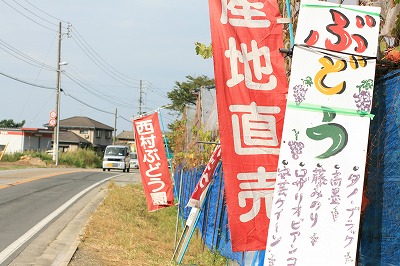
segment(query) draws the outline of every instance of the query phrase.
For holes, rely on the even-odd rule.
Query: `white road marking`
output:
[[[66,202],[57,209],[42,220],[33,227],[23,235],[6,248],[0,253],[0,265],[24,244],[56,217],[65,210],[83,195],[95,187],[113,178],[114,178],[119,176],[123,174],[118,174],[120,175],[113,176],[98,182],[92,185],[79,193]]]

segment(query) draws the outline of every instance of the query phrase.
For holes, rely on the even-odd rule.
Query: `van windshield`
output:
[[[123,156],[125,151],[125,148],[119,147],[107,147],[105,151],[106,156],[107,155],[118,156]]]
[[[130,155],[131,159],[137,159],[137,154],[135,153],[131,153]]]

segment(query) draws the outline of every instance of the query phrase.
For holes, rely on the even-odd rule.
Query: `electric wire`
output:
[[[102,61],[106,66],[105,67],[109,70],[114,70],[109,72],[111,72],[115,75],[128,82],[132,82],[132,81],[139,82],[139,80],[128,76],[119,71],[112,66],[108,63],[91,47],[85,40],[79,32],[79,30],[78,32],[74,26],[74,28],[78,38],[82,40],[87,48],[93,52],[100,60],[98,61]],[[131,81],[129,81],[130,79]]]
[[[78,42],[76,38],[72,38],[74,41],[78,46],[87,56],[92,62],[96,65],[107,75],[111,78],[118,82],[127,86],[131,86],[131,85],[118,79],[112,75],[111,76],[110,72],[104,69],[104,65],[103,67],[100,62],[92,55],[90,55],[90,52],[86,49],[79,43]]]
[[[53,15],[50,14],[44,11],[31,3],[29,1],[25,0],[26,4],[27,3],[39,11],[48,16],[58,21],[59,21],[63,22],[67,24],[69,23],[66,21],[53,16]]]
[[[109,114],[114,114],[114,113],[100,109],[96,107],[90,105],[83,101],[78,99],[78,98],[75,97],[70,94],[66,93],[64,90],[60,90],[64,93],[64,95],[69,97],[82,104],[88,107],[101,112]]]
[[[116,72],[111,69],[110,70],[109,64],[103,62],[106,62],[89,46],[88,46],[87,42],[83,40],[83,41],[79,38],[71,37],[78,46],[87,56],[92,62],[96,65],[107,75],[111,78],[118,82],[127,86],[132,86],[132,81],[130,81],[120,75],[115,73]],[[78,35],[80,34],[75,30],[74,32]],[[133,80],[137,83],[139,81],[137,80]],[[87,48],[89,47],[90,49]]]
[[[169,99],[166,94],[159,89],[153,84],[149,81],[146,81],[146,85],[148,85],[145,87],[157,95],[162,97],[166,99]]]
[[[12,79],[19,82],[32,86],[44,89],[52,90],[56,90],[56,88],[54,87],[50,87],[42,85],[32,83],[32,82],[25,81],[21,79],[15,77],[4,73],[2,72],[0,72],[0,75],[2,75],[10,79]]]
[[[19,115],[19,117],[20,119],[24,112],[26,107],[27,107],[32,94],[35,88],[31,87],[30,91],[26,98],[25,102],[23,105]],[[46,62],[49,56],[51,50],[52,44],[48,50],[48,51],[44,60],[44,62]],[[37,81],[39,77],[42,72],[42,68],[40,68],[38,72],[36,77],[35,82]],[[39,110],[31,121],[32,122],[34,121],[39,114],[40,110]],[[56,34],[52,43],[53,45],[56,38]],[[43,107],[48,105],[46,105],[42,105],[41,109],[45,108]]]
[[[138,89],[140,85],[128,86],[121,84],[106,84],[92,83],[85,81],[87,82],[83,82],[89,86],[108,87],[118,88],[133,89]],[[76,68],[71,64],[68,64],[68,72],[72,72],[74,75],[76,80],[77,78],[78,80],[77,76],[78,76],[80,80],[88,80],[88,78],[82,75],[82,71],[81,71]],[[121,97],[122,100],[126,99],[126,97]],[[71,61],[67,59],[66,61],[68,62]]]
[[[75,34],[73,40],[86,55],[87,55],[89,59],[111,78],[129,88],[138,88],[138,84],[139,80],[130,77],[120,72],[105,61],[84,39],[74,26],[74,30]],[[57,71],[56,68],[43,63],[21,52],[17,49],[0,39],[0,48],[9,54],[26,63],[49,71]],[[125,103],[120,100],[113,100],[117,98],[97,92],[86,83],[80,81],[71,75],[65,75],[73,82],[91,94],[108,103],[124,108],[132,108],[132,104]],[[34,23],[54,32],[58,33],[58,31],[48,27],[39,22],[28,15],[23,13],[14,6],[8,3],[4,0],[0,0],[5,4],[21,15]],[[31,86],[45,89],[56,90],[56,88],[37,84],[0,72],[0,75]],[[59,25],[42,17],[16,1],[11,0],[26,12],[41,20],[54,26]],[[113,114],[112,112],[105,111],[99,108],[92,106],[72,95],[67,93],[63,90],[61,90],[66,96],[70,97],[76,101],[93,109],[104,113]],[[144,87],[161,97],[168,99],[165,94],[148,81],[148,85]],[[42,13],[54,19],[70,24],[67,22],[51,15],[26,0],[25,2]],[[131,123],[131,121],[121,116],[119,117]]]
[[[0,48],[0,49],[4,51],[14,57],[24,62],[36,67],[47,70],[52,71],[56,71],[56,68],[39,61],[25,54],[12,46],[6,42],[4,40],[0,39],[0,46],[4,46]]]
[[[53,29],[42,24],[31,18],[23,13],[13,6],[8,3],[4,0],[1,0],[2,2],[8,6],[21,15],[29,20],[42,27],[54,32],[57,32],[57,30]]]
[[[52,22],[36,14],[16,1],[17,0],[12,0],[13,2],[22,8],[36,17],[54,26],[58,26],[58,24]]]
[[[132,120],[130,120],[124,117],[120,116],[117,117],[120,118],[121,118],[126,121],[130,123],[132,123]]]
[[[66,77],[67,77],[73,82],[91,94],[104,101],[113,105],[125,108],[131,108],[132,106],[131,104],[125,103],[121,103],[123,102],[113,100],[110,96],[104,95],[103,93],[99,93],[89,87],[85,84],[76,79],[71,75],[67,73],[64,73]]]

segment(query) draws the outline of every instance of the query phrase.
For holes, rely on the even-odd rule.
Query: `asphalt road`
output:
[[[107,182],[113,178],[117,184],[123,185],[129,183],[139,182],[140,176],[137,170],[130,173],[124,173],[117,171],[104,172],[100,169],[90,170],[81,169],[61,168],[46,169],[32,169],[0,171],[0,265],[44,265],[61,264],[61,260],[65,259],[65,254],[70,250],[68,241],[75,241],[80,229],[86,222],[91,213],[103,199],[106,193]],[[61,240],[61,246],[66,246],[62,256],[53,253],[57,250],[49,251],[48,247],[55,241],[60,241],[60,236],[63,230],[79,216],[81,221],[78,226],[74,227],[75,233],[69,232],[66,237],[71,238],[67,241]],[[82,216],[77,215],[90,205]],[[60,263],[55,263],[57,256]]]

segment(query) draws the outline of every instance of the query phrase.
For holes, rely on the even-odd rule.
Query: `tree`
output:
[[[20,128],[24,126],[25,122],[25,120],[23,120],[19,123],[14,122],[14,120],[12,119],[5,119],[0,121],[0,128]]]
[[[175,85],[172,91],[167,93],[168,98],[173,102],[168,108],[168,109],[176,111],[182,114],[186,106],[191,105],[196,105],[197,94],[198,90],[203,86],[214,86],[214,79],[211,79],[204,75],[196,77],[190,76],[186,76],[187,81],[181,82],[175,82]]]
[[[213,58],[212,57],[212,45],[206,46],[206,45],[196,41],[195,46],[196,55],[200,55],[201,56],[205,59]]]

